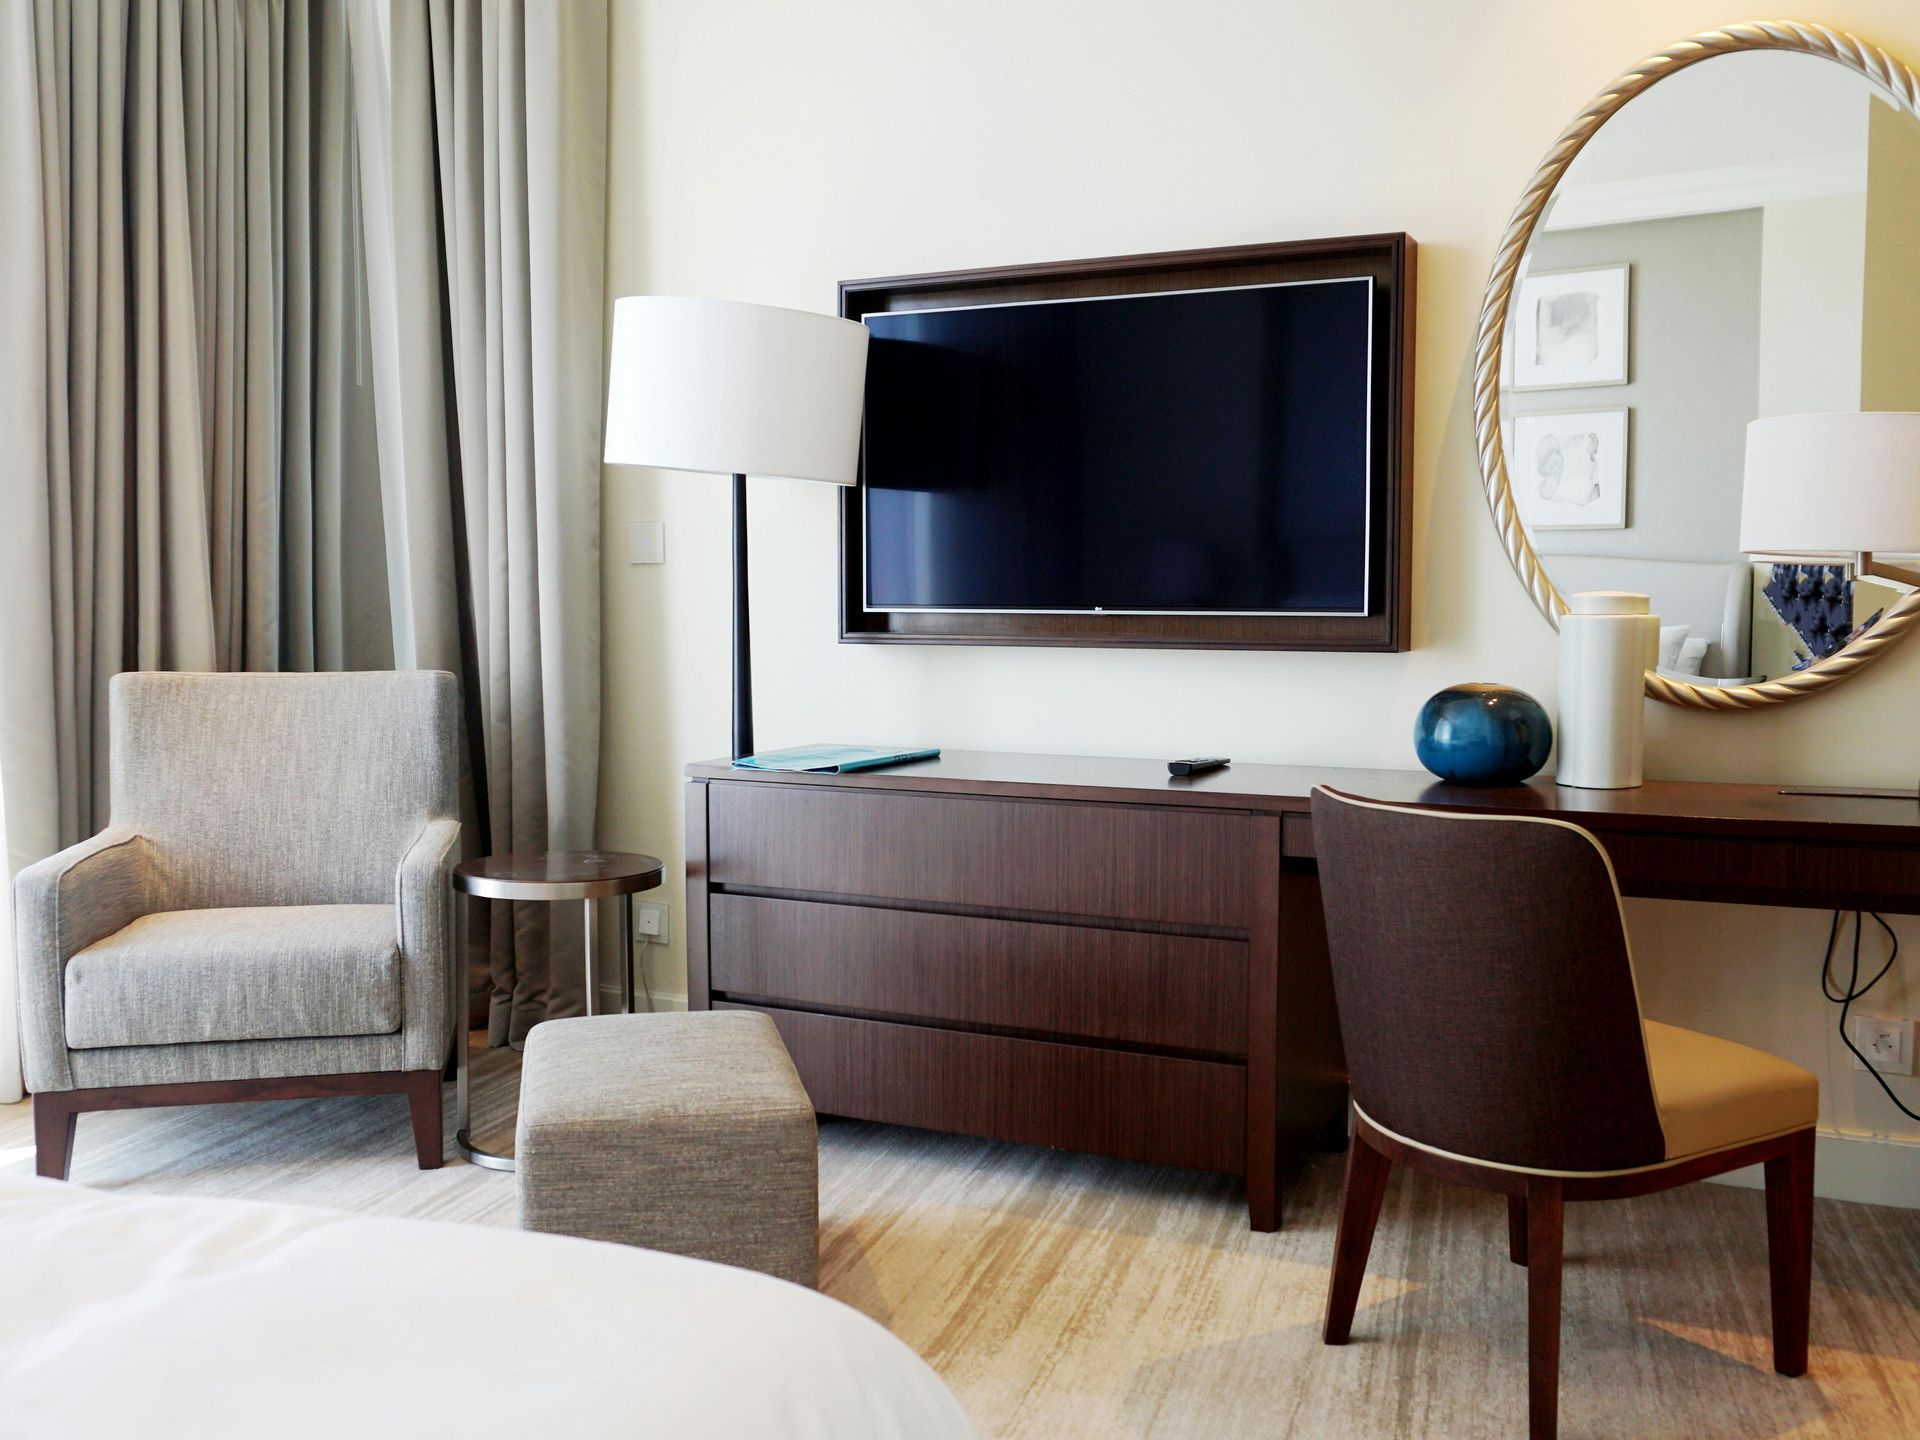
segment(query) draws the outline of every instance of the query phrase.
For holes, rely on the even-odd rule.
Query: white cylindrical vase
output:
[[[1560,646],[1557,784],[1582,788],[1613,789],[1638,787],[1643,781],[1645,672],[1658,662],[1659,618],[1649,613],[1649,597],[1625,592],[1586,592],[1568,596],[1569,611],[1560,620]]]

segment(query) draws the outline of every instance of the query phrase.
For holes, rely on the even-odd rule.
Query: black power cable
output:
[[[1825,999],[1840,1006],[1839,1034],[1848,1050],[1859,1060],[1897,1109],[1910,1119],[1920,1121],[1920,1114],[1907,1107],[1894,1092],[1881,1073],[1855,1045],[1847,1029],[1851,1003],[1865,997],[1892,969],[1899,955],[1899,940],[1889,923],[1877,912],[1867,912],[1885,932],[1890,943],[1890,952],[1885,963],[1864,986],[1859,983],[1863,912],[1853,911],[1854,927],[1849,978],[1844,992],[1835,993],[1832,974],[1833,955],[1840,932],[1843,912],[1835,910],[1821,970],[1821,987]]]

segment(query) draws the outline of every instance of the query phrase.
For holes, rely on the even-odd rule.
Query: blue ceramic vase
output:
[[[1520,783],[1538,771],[1549,756],[1553,735],[1551,723],[1543,707],[1526,692],[1492,683],[1463,683],[1439,691],[1423,705],[1415,725],[1415,745],[1421,763],[1443,781],[1469,785],[1504,785]]]

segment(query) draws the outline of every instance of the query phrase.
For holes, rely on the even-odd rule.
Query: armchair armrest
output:
[[[111,826],[91,838],[21,870],[14,880],[15,949],[19,975],[23,1052],[28,1088],[34,1091],[72,1089],[64,1019],[64,967],[72,955],[162,906],[162,877],[150,843],[130,826]]]
[[[451,1012],[454,953],[451,876],[459,860],[460,823],[455,819],[439,818],[428,821],[399,864],[395,882],[403,979],[403,1066],[410,1070],[439,1069],[445,1064],[455,1019]]]

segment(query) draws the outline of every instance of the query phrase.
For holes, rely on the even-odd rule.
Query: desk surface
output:
[[[740,770],[721,759],[689,765],[686,774],[692,779],[851,786],[874,789],[1175,805],[1277,812],[1305,811],[1315,785],[1378,800],[1488,812],[1552,814],[1600,831],[1648,831],[1877,842],[1920,849],[1920,800],[1781,795],[1776,785],[1656,780],[1631,790],[1601,791],[1557,786],[1550,777],[1508,787],[1469,787],[1440,783],[1424,772],[1242,764],[1194,778],[1170,777],[1164,760],[949,750],[936,759],[842,776]]]

